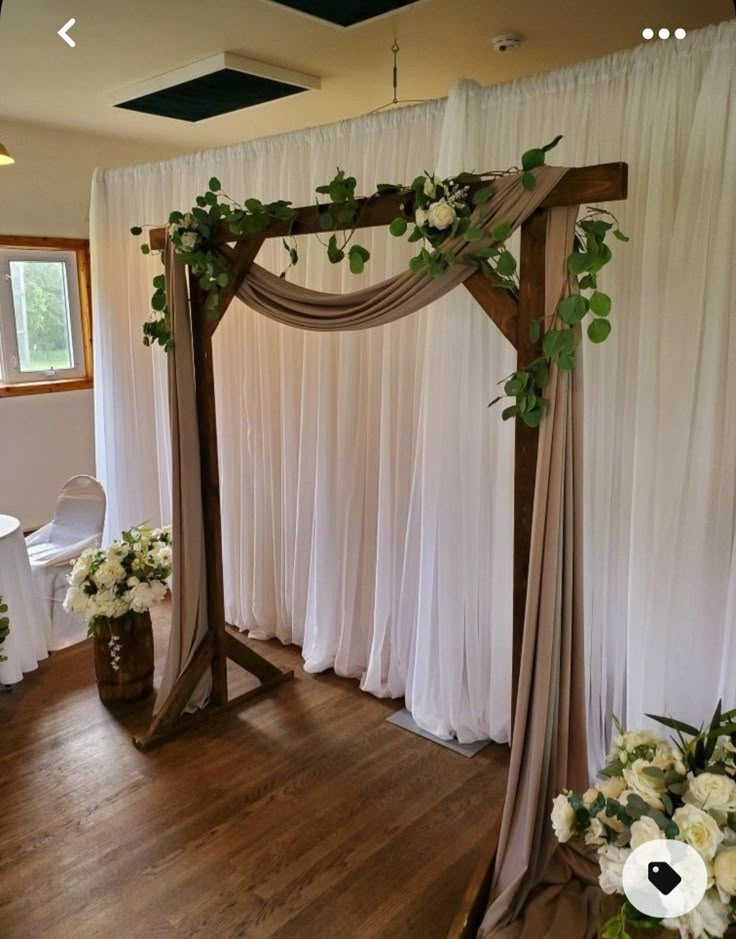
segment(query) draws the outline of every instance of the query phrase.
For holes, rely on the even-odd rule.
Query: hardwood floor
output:
[[[221,715],[144,756],[131,745],[132,732],[144,728],[151,704],[110,712],[97,700],[89,642],[56,654],[9,693],[0,692],[0,935],[5,939],[158,939],[171,936],[210,939],[414,939],[444,938],[503,803],[508,748],[492,745],[471,761],[386,723],[384,718],[403,703],[379,700],[361,692],[356,681],[303,673],[299,651],[274,642],[255,644],[277,664],[295,668],[295,679],[239,711]],[[165,606],[155,618],[158,660],[165,649],[168,613]],[[244,690],[243,678],[232,673],[234,691]]]

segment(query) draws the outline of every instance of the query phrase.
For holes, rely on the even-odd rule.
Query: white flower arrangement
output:
[[[185,213],[178,219],[171,222],[168,226],[168,233],[174,246],[175,251],[180,254],[187,254],[195,251],[201,242],[201,236],[198,230],[199,224],[196,218],[190,213]]]
[[[172,570],[171,530],[167,527],[156,529],[139,526],[123,533],[121,540],[112,542],[107,549],[87,549],[75,562],[69,577],[69,586],[64,603],[64,609],[80,616],[88,626],[88,635],[94,635],[101,624],[109,620],[121,620],[121,626],[129,625],[130,614],[146,612],[166,595]],[[111,639],[111,654],[114,665],[119,659],[119,642],[113,647]]]
[[[599,883],[603,893],[623,896],[622,870],[631,852],[649,841],[663,839],[683,841],[700,854],[709,873],[709,888],[699,905],[685,916],[660,921],[643,915],[624,899],[620,913],[601,928],[603,939],[628,939],[627,923],[647,929],[658,925],[679,934],[682,939],[720,939],[736,920],[736,722],[736,710],[722,714],[720,704],[708,727],[699,729],[670,718],[650,716],[677,732],[677,739],[671,743],[647,730],[625,732],[620,726],[598,784],[580,795],[568,790],[554,798],[551,819],[559,843],[579,838],[596,854],[600,870]]]
[[[469,218],[471,210],[468,204],[470,189],[469,185],[462,185],[453,179],[443,180],[432,174],[426,174],[414,181],[414,188],[416,193],[414,219],[416,225],[427,238],[436,237],[440,233],[454,233],[457,229],[456,223],[462,218]]]

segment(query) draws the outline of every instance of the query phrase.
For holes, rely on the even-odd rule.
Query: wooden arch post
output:
[[[221,293],[218,320],[209,321],[206,311],[207,297],[190,271],[189,281],[200,454],[205,551],[207,570],[207,605],[209,630],[145,734],[134,743],[144,750],[178,730],[180,716],[203,675],[211,668],[213,685],[210,702],[203,715],[237,705],[293,677],[293,672],[283,672],[245,644],[239,632],[226,624],[224,614],[221,515],[212,337],[266,238],[321,233],[317,206],[298,208],[294,220],[274,221],[266,233],[234,235],[223,222],[213,239],[214,244],[236,243],[229,284]],[[625,199],[627,194],[627,163],[612,163],[570,169],[521,227],[520,291],[518,300],[479,271],[463,284],[517,351],[518,368],[528,365],[541,351],[531,339],[531,322],[544,315],[546,233],[549,208]],[[536,469],[537,431],[515,421],[513,628],[513,703],[516,699],[523,634]],[[358,228],[386,226],[401,212],[402,194],[389,193],[358,201]],[[486,861],[468,890],[468,901],[457,922],[456,935],[468,935],[481,904],[489,867]],[[232,700],[228,697],[226,668],[228,658],[261,680],[256,688]],[[157,251],[165,248],[165,228],[150,232],[150,246]]]

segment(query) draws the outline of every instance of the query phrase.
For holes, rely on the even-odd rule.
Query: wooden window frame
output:
[[[84,376],[50,381],[36,381],[9,383],[0,382],[0,398],[13,397],[89,389],[93,388],[92,315],[89,239],[0,235],[0,248],[8,249],[41,249],[74,252],[76,260],[79,295],[84,363]]]

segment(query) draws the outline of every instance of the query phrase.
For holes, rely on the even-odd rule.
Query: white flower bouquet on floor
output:
[[[138,526],[123,533],[121,540],[112,542],[106,549],[87,549],[75,562],[69,577],[69,586],[64,603],[65,610],[80,615],[87,625],[89,635],[95,635],[100,625],[110,620],[120,621],[122,625],[133,614],[145,613],[157,602],[163,599],[168,589],[167,581],[172,572],[171,528],[152,528]]]
[[[647,730],[625,732],[617,722],[617,735],[601,776],[601,782],[580,795],[567,790],[555,798],[551,817],[556,837],[561,843],[580,838],[596,853],[600,869],[599,883],[605,894],[624,896],[622,877],[625,862],[633,850],[650,841],[661,839],[685,842],[703,858],[708,874],[708,890],[699,905],[687,915],[660,921],[639,912],[624,898],[619,914],[605,924],[601,932],[602,939],[628,939],[627,924],[640,928],[661,927],[679,933],[681,939],[721,939],[736,918],[736,710],[722,713],[720,703],[708,727],[697,728],[671,718],[649,716],[676,732],[671,743]]]

